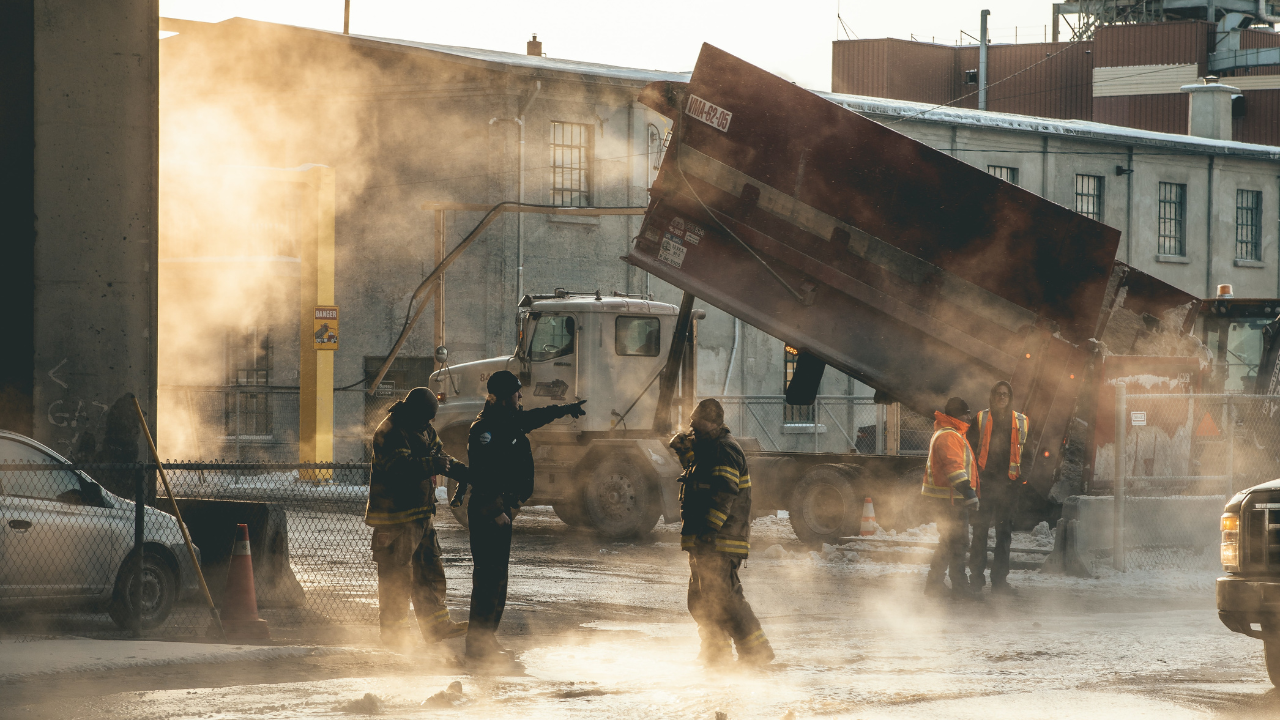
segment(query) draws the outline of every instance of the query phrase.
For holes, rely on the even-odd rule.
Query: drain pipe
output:
[[[536,81],[535,89],[521,108],[515,120],[519,128],[518,157],[518,199],[521,204],[525,201],[525,115],[542,90],[540,81]],[[523,237],[523,219],[524,213],[517,213],[517,302],[524,298],[523,265],[524,252]]]
[[[980,28],[980,33],[978,81],[978,109],[987,110],[987,88],[988,58],[988,39],[987,22],[990,11],[985,9],[981,11]],[[1260,4],[1266,0],[1259,0]]]
[[[741,320],[735,317],[734,320],[734,332],[725,380],[722,391],[722,395],[727,395],[730,381],[734,367],[739,341]]]

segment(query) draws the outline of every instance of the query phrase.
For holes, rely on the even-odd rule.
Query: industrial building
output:
[[[333,362],[333,458],[356,458],[390,400],[427,379],[436,345],[447,345],[452,363],[505,355],[516,341],[516,303],[521,295],[556,289],[630,293],[678,303],[679,293],[619,261],[638,228],[637,217],[566,218],[507,214],[445,274],[443,309],[432,299],[381,388],[365,392],[408,317],[410,295],[441,257],[435,217],[443,217],[444,249],[451,248],[482,219],[482,211],[426,211],[423,204],[445,202],[490,205],[523,197],[530,204],[642,207],[661,156],[668,121],[635,102],[641,87],[653,80],[685,80],[686,75],[575,62],[547,57],[354,36],[236,19],[214,24],[163,22],[175,35],[161,42],[161,353],[160,411],[170,456],[291,459],[297,456],[300,376],[299,276],[310,276],[298,238],[312,238],[287,191],[264,180],[329,168],[333,175],[333,304],[341,309],[341,331]],[[1212,295],[1218,283],[1233,283],[1237,296],[1280,297],[1277,233],[1280,217],[1280,149],[1223,139],[1234,92],[1222,84],[1179,93],[1206,119],[1209,137],[847,94],[821,95],[1030,191],[1122,230],[1120,259],[1196,295]],[[699,327],[699,395],[779,396],[794,362],[781,343],[713,309]],[[840,375],[824,379],[823,394],[859,397],[842,427],[828,427],[809,410],[781,407],[763,419],[779,446],[854,446],[859,428],[883,426],[888,410],[872,406],[869,390]],[[207,323],[187,322],[220,298]],[[183,193],[202,177],[203,199]]]

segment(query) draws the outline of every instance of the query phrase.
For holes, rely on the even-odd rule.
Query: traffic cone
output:
[[[861,523],[860,536],[870,536],[875,535],[876,528],[876,524],[873,505],[871,497],[866,497],[864,501],[864,508]]]
[[[269,639],[269,629],[266,621],[258,617],[248,528],[246,524],[237,524],[237,538],[233,544],[227,579],[223,592],[221,614],[222,623],[227,639]]]

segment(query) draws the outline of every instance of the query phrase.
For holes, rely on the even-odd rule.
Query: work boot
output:
[[[390,632],[384,629],[380,637],[380,646],[389,651],[403,654],[409,652],[413,646],[412,638],[402,629],[398,629]]]
[[[432,632],[423,634],[428,643],[433,643],[448,639],[461,637],[467,634],[469,623],[467,620],[462,622],[448,622],[444,624],[437,625]]]
[[[970,602],[975,601],[982,601],[985,599],[980,589],[974,589],[966,582],[962,581],[952,586],[950,593],[950,598],[954,601]]]
[[[1006,581],[1001,581],[999,582],[993,582],[991,591],[993,595],[1000,595],[1014,597],[1018,596],[1018,591]]]
[[[737,644],[738,654],[738,660],[740,664],[758,667],[768,665],[776,657],[762,629],[752,634]]]
[[[931,571],[927,576],[923,594],[927,597],[941,597],[945,595],[947,591],[946,586],[941,577]]]
[[[976,591],[981,591],[986,584],[986,577],[984,573],[976,573],[969,576],[968,585],[969,583],[970,588]]]
[[[523,673],[526,665],[516,660],[513,652],[504,648],[490,636],[485,639],[481,639],[469,634],[465,655],[467,665],[482,673],[500,675],[518,675]]]
[[[733,661],[731,639],[724,633],[704,631],[700,628],[701,648],[697,659],[708,667],[723,665]]]

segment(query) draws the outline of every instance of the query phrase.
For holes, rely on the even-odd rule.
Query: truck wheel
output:
[[[793,490],[788,507],[790,523],[798,539],[806,545],[818,546],[824,543],[835,543],[840,537],[850,535],[855,523],[861,523],[862,497],[857,494],[855,487],[861,469],[854,466],[827,464],[815,466],[806,471]]]
[[[139,601],[137,584],[138,566],[136,558],[126,558],[117,576],[112,599],[108,607],[108,614],[116,625],[125,630],[134,623],[133,609],[136,604],[141,604],[141,629],[155,628],[167,619],[177,597],[177,586],[174,574],[164,561],[150,553],[145,553],[143,558],[141,596]]]
[[[612,457],[606,459],[589,473],[583,492],[583,501],[586,518],[592,528],[607,538],[620,538],[633,536],[650,531],[657,523],[661,510],[656,491],[648,479],[626,457]]]
[[[577,527],[586,526],[588,522],[581,499],[575,498],[565,498],[552,503],[553,510],[558,518],[567,525],[571,527]]]
[[[461,507],[456,508],[449,506],[446,500],[446,506],[456,520],[460,523],[463,528],[468,528],[469,524],[467,512],[470,498],[470,492],[464,497],[464,501]],[[451,478],[447,479],[447,491],[449,499],[453,497],[457,486],[457,481]]]
[[[1275,687],[1280,688],[1280,638],[1264,641],[1264,649],[1266,666],[1270,680]]]

